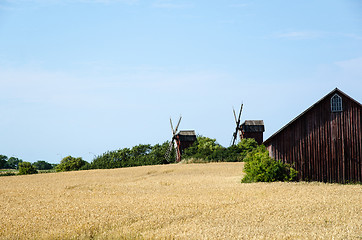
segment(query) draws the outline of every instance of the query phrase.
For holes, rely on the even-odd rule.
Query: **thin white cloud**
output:
[[[233,8],[243,8],[249,6],[249,4],[245,3],[239,3],[235,4],[230,4],[229,6]]]
[[[354,34],[340,34],[345,37],[350,38],[357,40],[362,40],[362,36]]]
[[[325,37],[350,38],[356,40],[362,40],[362,36],[355,34],[338,32],[334,32],[314,31],[285,31],[287,32],[282,32],[274,34],[273,37],[276,38],[285,39],[298,40],[311,39],[315,39]]]
[[[285,32],[276,34],[273,36],[277,38],[292,39],[298,40],[301,39],[313,39],[322,37],[324,34],[323,32],[311,31],[288,31],[290,32]]]
[[[193,4],[188,3],[178,2],[170,0],[157,0],[151,5],[155,8],[160,8],[177,9],[189,8],[193,7]]]

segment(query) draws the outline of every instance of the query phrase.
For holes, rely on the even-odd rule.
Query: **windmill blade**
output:
[[[234,137],[232,137],[230,141],[230,144],[228,145],[232,146],[233,140]]]
[[[170,122],[173,135],[175,134],[175,130],[174,132],[171,116],[170,118]]]
[[[177,131],[182,118],[182,116],[180,116],[177,126],[176,126],[174,134],[176,134]]]
[[[243,107],[243,103],[242,102],[241,106],[238,119],[238,123],[240,124],[240,120]]]
[[[234,145],[237,137],[237,128],[233,135],[232,145]]]
[[[177,142],[175,142],[176,134],[178,130],[179,124],[180,126],[181,118],[182,118],[181,115],[175,129],[173,127],[172,120],[170,117],[170,123],[172,131],[172,138],[167,149],[165,154],[165,158],[167,162],[170,162],[170,159],[173,148],[175,148],[176,154],[177,155],[178,153]]]
[[[170,158],[172,151],[174,143],[174,138],[172,138],[172,140],[170,142],[165,154],[165,158],[167,162],[170,162]]]
[[[236,114],[234,109],[233,107],[233,111],[235,119],[235,123],[237,123],[237,119]]]
[[[173,138],[171,142],[170,140],[170,142],[168,150],[170,153],[172,150],[173,147],[174,149],[174,140]]]
[[[235,120],[236,125],[236,129],[234,133],[233,132],[232,142],[231,140],[232,144],[233,145],[234,145],[236,140],[238,126],[238,122],[234,107],[233,108],[233,112]]]
[[[240,120],[243,107],[243,103],[242,102],[238,117],[237,119],[236,114],[234,108],[233,109],[234,116],[236,125],[236,127],[234,134],[233,132],[232,145],[234,145],[237,139],[237,135],[239,131],[240,125]]]
[[[237,120],[237,124],[235,134],[234,132],[234,137],[233,146],[237,138],[238,133],[239,133],[240,139],[241,141],[242,136],[240,130],[240,121],[243,107],[243,103],[242,103],[240,108],[239,115]]]

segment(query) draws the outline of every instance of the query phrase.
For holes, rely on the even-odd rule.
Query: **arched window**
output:
[[[343,111],[342,106],[342,98],[337,94],[335,94],[331,99],[331,111],[334,112],[339,112]]]

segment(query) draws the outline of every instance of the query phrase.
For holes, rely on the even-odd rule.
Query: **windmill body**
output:
[[[172,121],[170,117],[170,122],[172,133],[172,138],[169,144],[169,146],[166,152],[165,157],[168,162],[172,161],[171,160],[171,154],[174,148],[176,155],[176,162],[180,162],[181,160],[181,156],[184,150],[192,145],[196,140],[196,135],[194,130],[182,130],[178,132],[178,128],[182,117],[180,117],[175,129],[173,127]]]
[[[196,140],[197,138],[194,130],[182,130],[177,134],[176,135],[176,139],[177,151],[176,162],[182,161],[181,160],[181,155],[183,154],[184,150],[191,146]]]
[[[259,145],[261,145],[263,142],[263,133],[265,130],[264,124],[263,120],[247,120],[242,124],[241,125],[240,129],[241,135],[241,139],[248,138],[254,138]]]

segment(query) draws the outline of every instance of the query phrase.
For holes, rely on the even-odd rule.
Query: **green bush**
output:
[[[29,162],[20,162],[19,165],[19,170],[18,174],[20,175],[33,174],[37,174],[38,172],[35,166],[34,166]]]
[[[246,174],[242,180],[243,183],[258,182],[263,182],[286,181],[294,181],[297,175],[297,171],[287,164],[282,163],[281,161],[272,159],[269,154],[265,147],[262,145],[255,150],[248,154],[244,159],[246,163],[244,167],[244,171]]]
[[[68,157],[63,158],[60,163],[56,166],[56,170],[57,172],[68,171],[72,171],[79,170],[86,165],[89,164],[89,163],[85,161],[81,158],[75,158],[70,156],[66,156]]]

